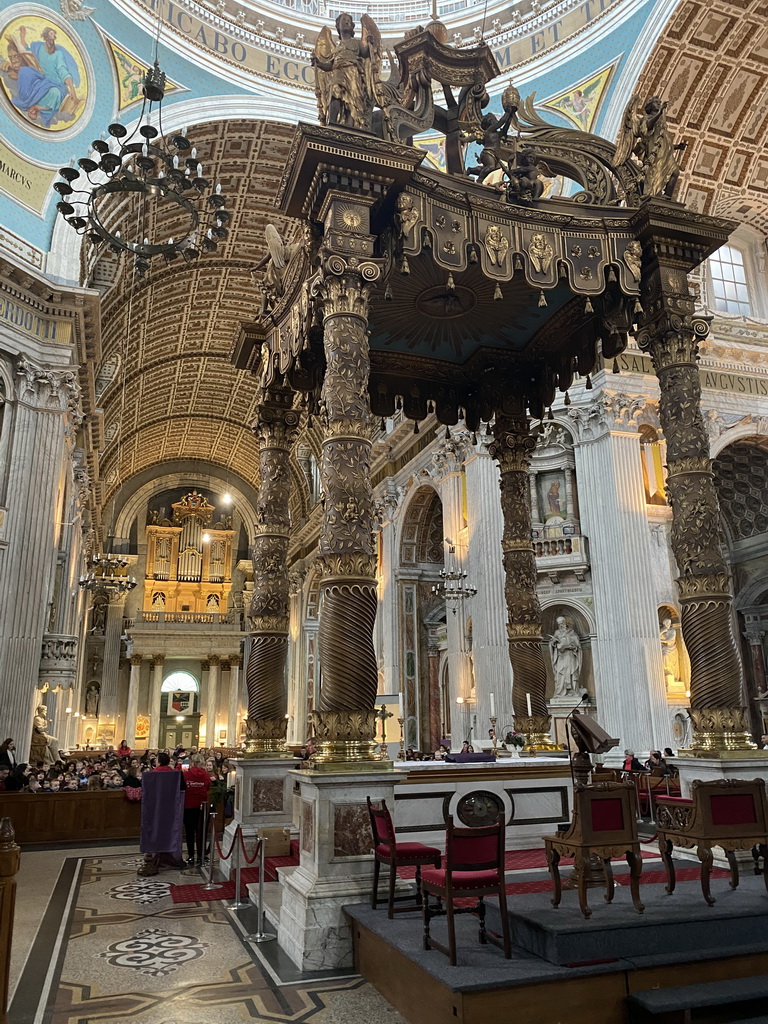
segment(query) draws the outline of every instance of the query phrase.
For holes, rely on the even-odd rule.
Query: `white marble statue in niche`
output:
[[[568,623],[564,616],[557,616],[556,621],[556,628],[549,641],[549,646],[552,663],[555,686],[554,698],[564,698],[580,694],[579,681],[582,665],[583,655],[580,637]]]
[[[680,661],[677,632],[672,623],[671,617],[667,615],[662,620],[660,627],[660,641],[662,649],[663,666],[665,681],[667,685],[680,681]]]

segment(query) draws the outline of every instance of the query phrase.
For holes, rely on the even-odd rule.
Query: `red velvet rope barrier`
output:
[[[255,863],[259,855],[261,846],[263,840],[257,838],[257,841],[253,858],[249,858],[244,844],[242,829],[240,829],[240,841],[243,854],[245,861],[249,866]]]
[[[215,828],[214,831],[214,837],[220,860],[229,860],[233,852],[236,841],[237,841],[238,833],[242,834],[239,825],[234,835],[232,841],[229,851],[225,854],[223,852],[218,837],[215,833]]]

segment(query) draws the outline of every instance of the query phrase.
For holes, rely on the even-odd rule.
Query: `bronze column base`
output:
[[[313,729],[317,743],[317,752],[310,760],[310,767],[314,770],[329,772],[334,771],[361,772],[391,770],[392,761],[381,758],[379,746],[375,740],[376,716],[376,708],[368,710],[352,711],[312,711]]]
[[[287,758],[293,756],[286,749],[285,741],[287,728],[287,718],[283,716],[275,719],[246,719],[246,740],[243,755],[247,758]]]
[[[549,734],[550,720],[549,716],[527,716],[515,715],[514,719],[516,731],[523,733],[526,737],[527,741],[523,749],[530,754],[534,755],[539,751],[559,751],[563,748],[552,741]]]
[[[685,756],[698,757],[731,758],[758,756],[765,756],[766,752],[757,749],[756,745],[751,739],[746,714],[746,709],[742,707],[724,708],[691,708],[689,714],[693,725],[694,739],[690,749],[679,752]]]

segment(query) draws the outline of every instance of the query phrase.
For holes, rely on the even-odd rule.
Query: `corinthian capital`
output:
[[[16,364],[17,383],[16,387],[18,400],[41,409],[58,412],[68,412],[82,420],[82,411],[80,407],[81,392],[75,369],[55,370],[47,369],[37,366],[22,356]]]
[[[588,404],[568,407],[567,414],[573,422],[580,441],[591,440],[611,431],[633,432],[637,430],[637,417],[646,407],[646,398],[642,396],[632,396],[622,392],[612,392],[603,391]]]
[[[252,426],[253,432],[262,447],[290,447],[298,434],[301,416],[299,411],[293,408],[294,393],[290,388],[276,386],[263,388],[260,400],[257,406],[257,414]]]

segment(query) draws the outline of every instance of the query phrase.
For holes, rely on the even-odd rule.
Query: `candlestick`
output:
[[[495,696],[492,691],[489,696],[490,696],[490,714],[492,718],[496,715],[495,707]]]
[[[398,761],[405,761],[404,732],[403,733],[404,718],[401,713],[401,717],[398,718],[398,722],[400,727],[400,748],[397,757]],[[399,700],[402,706],[402,694]]]
[[[398,700],[399,714],[400,720],[404,720],[404,706],[403,695],[401,691],[398,696]]]
[[[528,718],[532,717],[532,709],[530,693],[526,693],[526,699]]]
[[[497,718],[493,714],[489,719],[491,724],[492,744],[492,748],[491,752],[495,755],[497,752],[497,747],[496,728]]]

